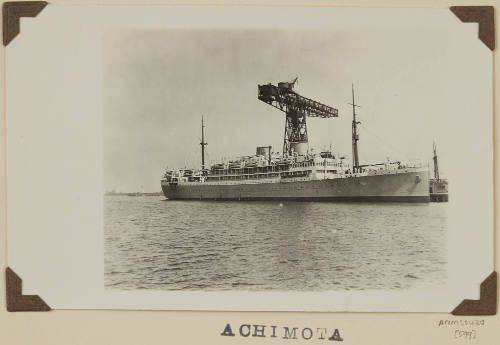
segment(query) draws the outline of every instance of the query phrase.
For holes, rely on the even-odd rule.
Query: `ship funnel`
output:
[[[261,146],[256,148],[256,155],[259,155],[267,157],[268,156],[272,153],[272,146]]]
[[[305,155],[307,154],[308,144],[307,142],[292,142],[291,144],[290,142],[290,147],[293,152],[297,153],[297,155]]]
[[[271,156],[273,152],[272,151],[272,146],[261,146],[256,148],[256,155],[264,156],[264,157],[268,158],[269,164],[271,161]]]

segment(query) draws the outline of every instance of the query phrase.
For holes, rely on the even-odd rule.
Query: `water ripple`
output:
[[[399,289],[415,288],[422,285],[433,286],[446,283],[446,226],[447,204],[406,204],[283,202],[200,202],[166,201],[161,197],[105,196],[105,286],[110,289],[205,290],[286,290],[309,291],[332,290]]]

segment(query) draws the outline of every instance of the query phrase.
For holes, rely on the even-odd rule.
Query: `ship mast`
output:
[[[359,140],[359,136],[357,130],[357,125],[361,123],[357,120],[356,115],[355,108],[360,106],[355,104],[354,93],[354,87],[352,83],[352,103],[347,104],[352,105],[353,109],[352,131],[352,148],[353,168],[353,172],[357,171],[359,168],[359,163],[358,148],[357,143]]]
[[[439,177],[438,160],[437,154],[436,151],[436,145],[434,141],[433,142],[433,149],[434,157],[433,155],[434,169],[434,176],[436,180],[437,180],[441,179]]]
[[[201,166],[203,171],[205,168],[205,146],[209,144],[205,142],[204,137],[204,124],[203,115],[202,117],[202,127],[201,125],[202,133],[201,131],[202,136],[200,145],[201,145],[202,160],[202,164]]]

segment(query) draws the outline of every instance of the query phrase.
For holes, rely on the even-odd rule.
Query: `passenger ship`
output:
[[[429,202],[429,168],[421,164],[396,162],[386,162],[369,165],[361,165],[358,160],[357,143],[359,139],[353,92],[353,124],[352,131],[353,159],[352,163],[344,157],[337,157],[331,150],[318,153],[314,153],[307,149],[307,132],[292,126],[301,127],[300,116],[304,115],[302,121],[305,129],[305,115],[314,116],[309,114],[297,114],[297,109],[282,107],[287,114],[288,136],[285,129],[284,154],[274,153],[271,146],[257,147],[256,154],[216,164],[205,169],[205,155],[204,126],[202,118],[202,167],[198,169],[167,170],[160,183],[164,194],[170,200],[182,199],[205,200],[302,200],[325,201],[386,201],[409,202]],[[269,104],[276,102],[288,105],[302,101],[302,97],[293,91],[293,83],[279,83],[277,87],[270,84],[259,87],[259,98]],[[335,109],[305,98],[304,103],[335,115]],[[294,97],[295,101],[287,103],[286,97]],[[271,95],[263,94],[271,91]],[[294,121],[298,116],[300,121]]]

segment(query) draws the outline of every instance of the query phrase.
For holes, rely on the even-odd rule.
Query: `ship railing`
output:
[[[418,161],[407,161],[403,162],[399,161],[394,161],[396,162],[389,162],[369,164],[362,165],[361,164],[360,169],[364,171],[368,171],[389,170],[396,170],[408,168],[417,168],[425,166],[422,162]]]
[[[210,171],[210,175],[222,176],[227,175],[233,175],[254,174],[269,173],[276,172],[287,171],[293,166],[282,164],[284,165],[272,165],[253,167],[248,167],[228,169],[214,169]]]
[[[267,172],[269,173],[250,174],[228,175],[215,175],[207,176],[206,179],[208,181],[224,181],[247,180],[254,180],[265,179],[276,178],[280,176],[281,175],[277,172]]]

